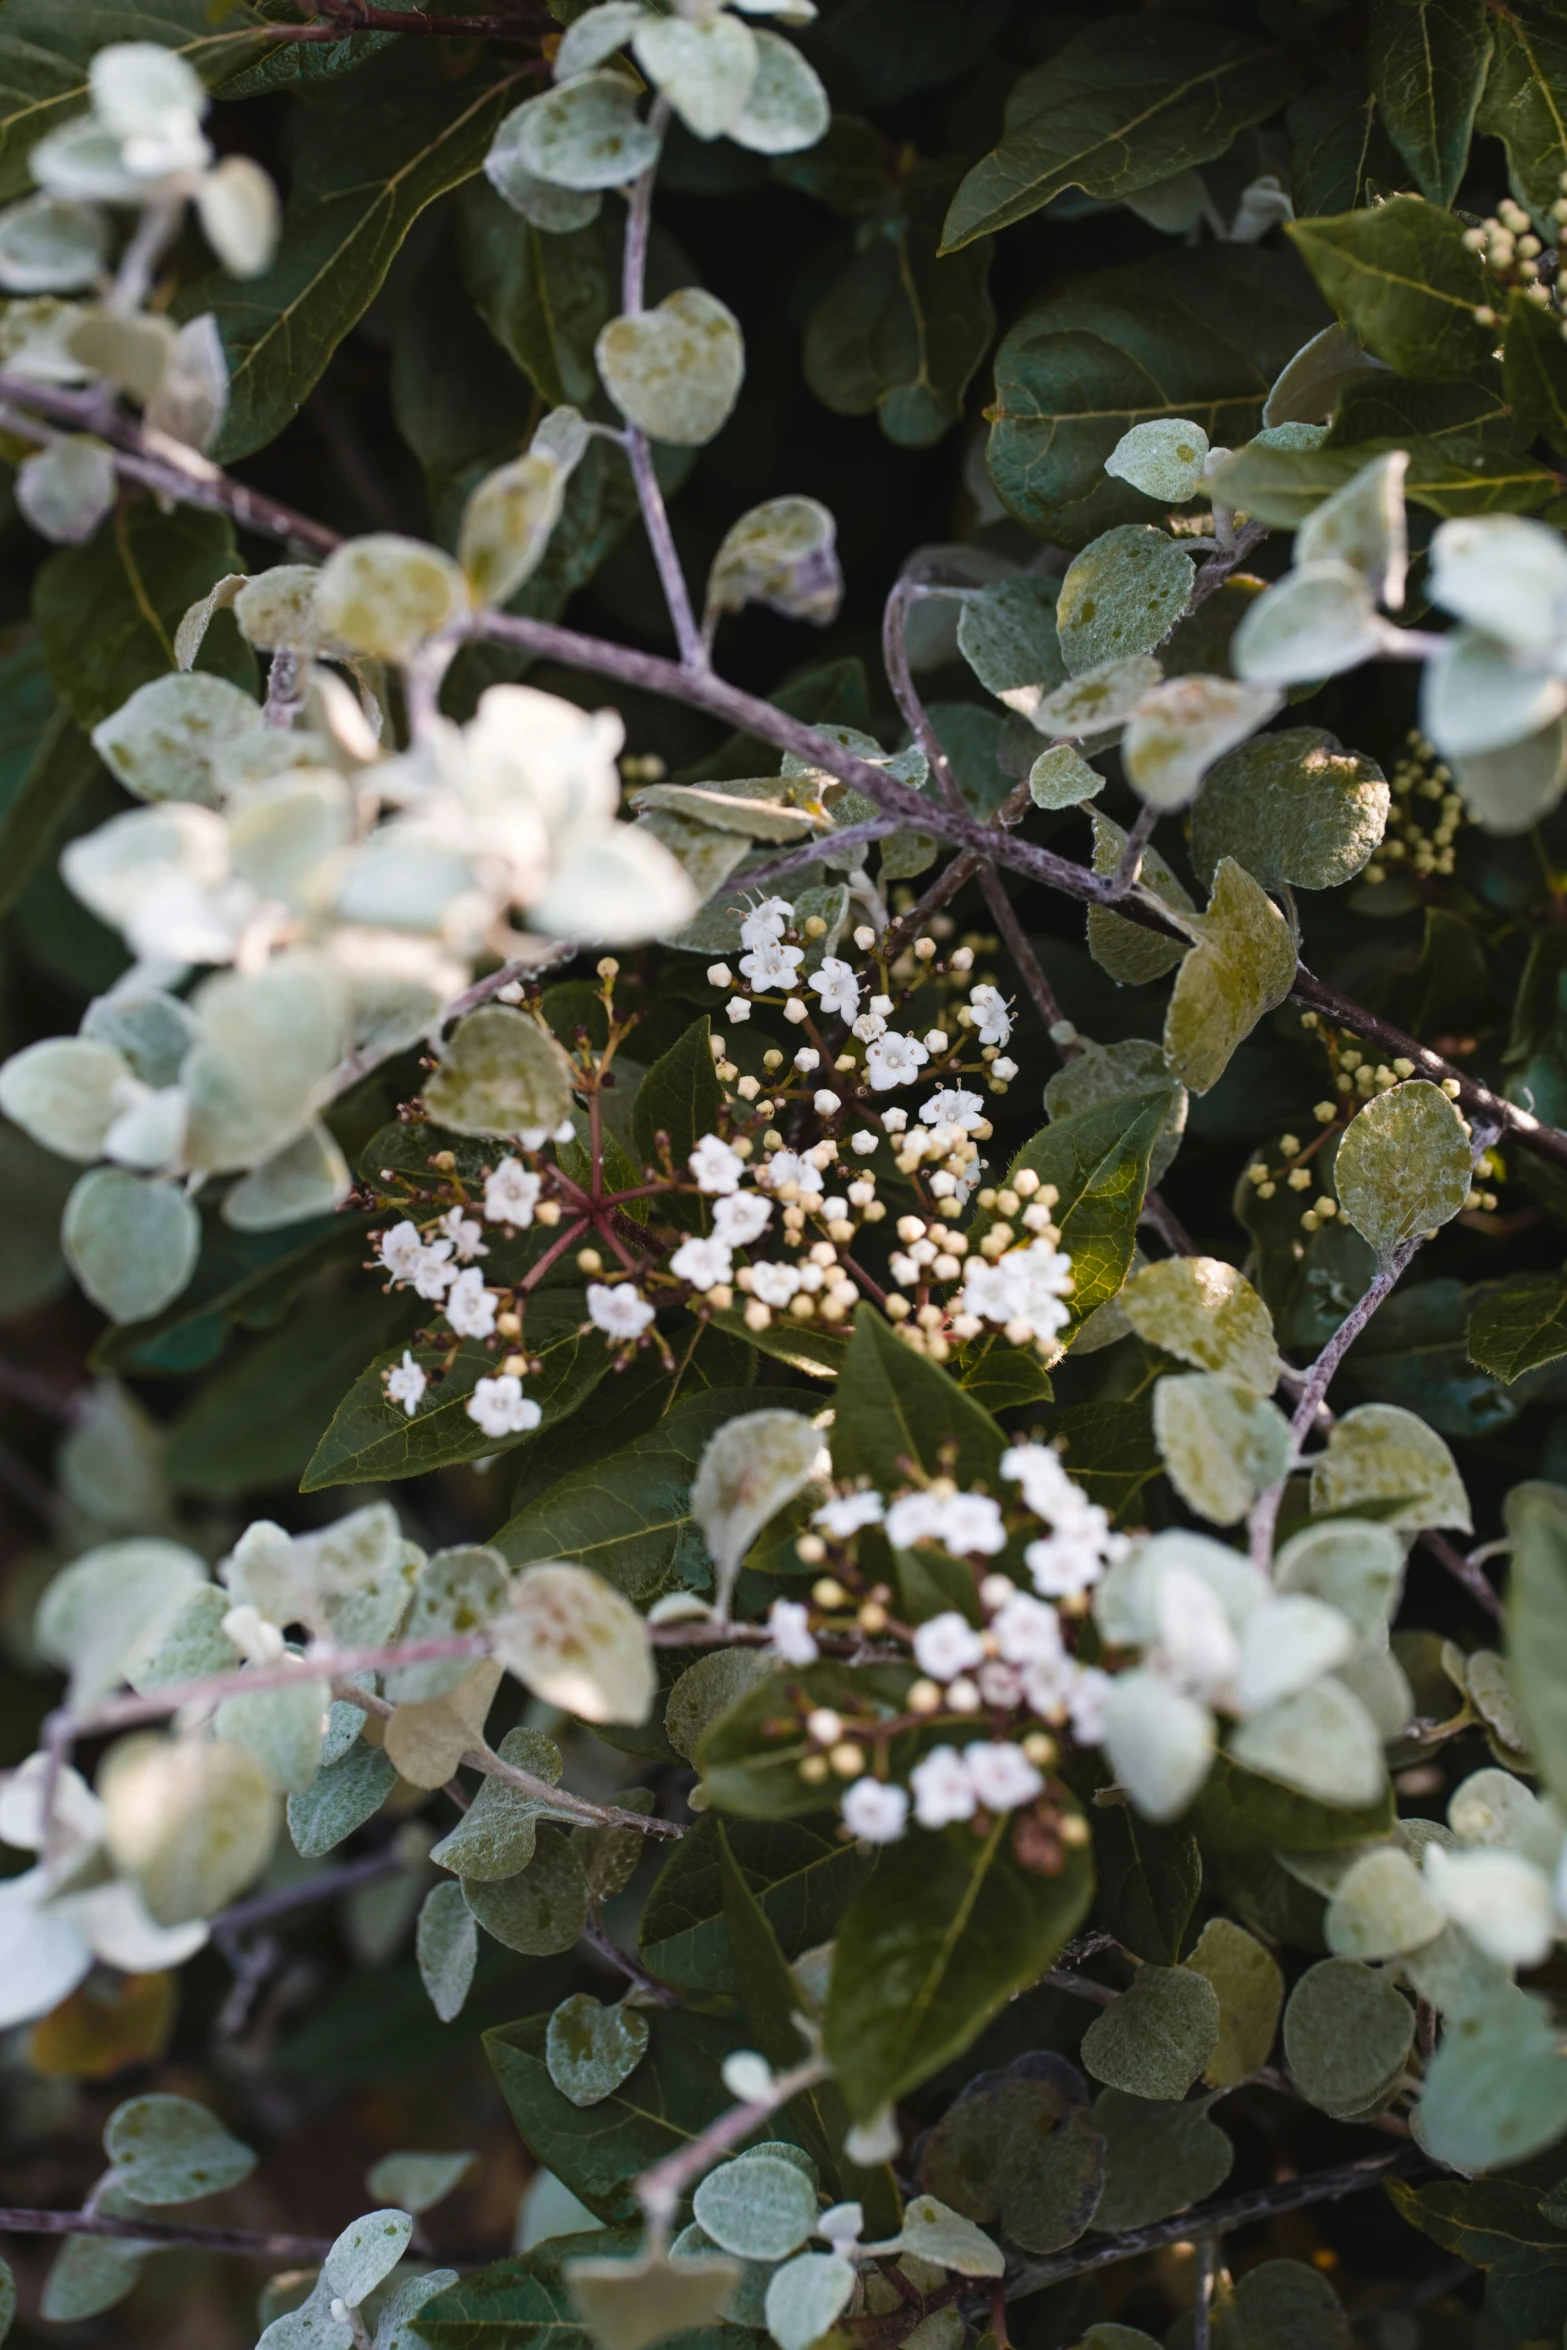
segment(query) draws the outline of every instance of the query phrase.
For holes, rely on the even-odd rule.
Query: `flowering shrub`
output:
[[[357,0],[5,0],[0,33],[0,452],[10,489],[0,669],[0,1259],[5,1767],[0,1774],[0,2336],[329,2350],[847,2350],[1213,2350],[1542,2342],[1567,2324],[1567,1464],[1566,662],[1567,42],[1537,0],[1290,0],[1102,18],[993,0],[495,0],[482,14]]]

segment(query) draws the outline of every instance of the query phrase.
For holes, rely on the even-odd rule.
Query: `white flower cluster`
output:
[[[1002,1474],[1019,1488],[1027,1520],[1011,1526],[997,1498],[939,1481],[890,1500],[864,1488],[833,1497],[811,1517],[821,1537],[848,1547],[865,1528],[879,1525],[895,1550],[934,1544],[970,1564],[996,1559],[1018,1538],[1040,1597],[1020,1587],[1011,1574],[994,1567],[978,1580],[979,1625],[954,1609],[942,1611],[904,1634],[920,1675],[906,1700],[912,1715],[933,1725],[988,1714],[991,1737],[929,1746],[911,1770],[907,1789],[863,1768],[863,1749],[837,1714],[818,1709],[806,1718],[807,1733],[829,1771],[853,1778],[842,1799],[843,1818],[852,1835],[882,1843],[903,1836],[910,1816],[925,1829],[1026,1808],[1043,1793],[1056,1742],[1040,1725],[1069,1731],[1079,1746],[1100,1743],[1110,1675],[1077,1661],[1068,1624],[1082,1619],[1085,1594],[1128,1554],[1129,1544],[1111,1531],[1107,1515],[1071,1480],[1055,1450],[1035,1442],[1011,1446],[1001,1457]],[[820,1651],[809,1608],[802,1602],[777,1600],[769,1615],[770,1647],[785,1665],[808,1666]],[[858,1616],[861,1629],[891,1625],[884,1606],[876,1596]],[[843,1600],[840,1587],[831,1579],[819,1589],[825,1605]],[[1050,1531],[1036,1535],[1030,1521],[1047,1520]],[[1005,1735],[999,1723],[1009,1715],[1016,1735]]]

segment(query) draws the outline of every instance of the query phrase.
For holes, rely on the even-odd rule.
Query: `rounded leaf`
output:
[[[704,1538],[714,1562],[720,1613],[725,1613],[742,1558],[772,1517],[816,1476],[822,1456],[822,1438],[803,1415],[783,1410],[743,1414],[720,1428],[705,1447],[691,1490],[691,1514]]]
[[[477,1927],[459,1884],[445,1883],[434,1885],[421,1906],[416,1933],[416,1954],[421,1980],[440,2021],[449,2023],[460,2013],[473,1977],[477,1956]]]
[[[1342,1210],[1383,1259],[1411,1237],[1447,1223],[1462,1210],[1472,1185],[1471,1144],[1456,1106],[1436,1084],[1416,1078],[1372,1097],[1354,1117],[1339,1144],[1334,1177]]]
[[[1202,1372],[1162,1377],[1155,1384],[1153,1400],[1154,1433],[1166,1472],[1187,1505],[1212,1524],[1231,1526],[1245,1517],[1257,1495],[1286,1475],[1290,1456],[1289,1423],[1275,1405],[1229,1378]]]
[[[67,1261],[84,1291],[114,1322],[137,1322],[158,1313],[185,1289],[195,1268],[201,1237],[200,1217],[188,1196],[171,1184],[147,1180],[117,1168],[97,1167],[79,1180],[67,1201],[61,1228],[61,1245]]]
[[[495,1620],[491,1631],[494,1654],[537,1696],[589,1722],[643,1723],[651,1713],[655,1691],[655,1672],[645,1622],[618,1591],[590,1570],[564,1562],[530,1565],[514,1579],[508,1606]]]
[[[1351,1515],[1359,1505],[1377,1505],[1390,1528],[1414,1532],[1430,1525],[1472,1531],[1472,1520],[1465,1488],[1450,1450],[1438,1432],[1413,1413],[1394,1405],[1366,1404],[1344,1414],[1329,1431],[1327,1447],[1312,1463],[1310,1502],[1315,1517]]]
[[[1161,418],[1137,425],[1123,435],[1104,464],[1104,472],[1166,505],[1182,504],[1197,494],[1202,485],[1210,446],[1208,435],[1200,425],[1185,419]]]
[[[463,1135],[531,1138],[530,1147],[537,1147],[568,1117],[571,1107],[570,1070],[562,1050],[531,1016],[505,1005],[487,1004],[466,1016],[447,1043],[440,1065],[423,1088],[431,1116],[444,1126]]]
[[[811,2179],[793,2163],[771,2154],[744,2155],[713,2170],[696,2187],[693,2208],[697,2222],[718,2247],[741,2258],[779,2262],[797,2249],[811,2233],[817,2217],[817,2195]]]
[[[86,435],[65,436],[20,464],[15,477],[15,500],[25,520],[42,536],[57,544],[76,544],[91,538],[117,496],[117,478],[112,452],[103,444]]]
[[[1334,1955],[1369,1961],[1387,1959],[1420,1947],[1442,1930],[1445,1915],[1430,1898],[1420,1870],[1407,1853],[1392,1844],[1366,1853],[1345,1872],[1331,1898],[1324,1921],[1324,1937]]]
[[[1062,580],[1056,607],[1057,631],[1067,670],[1074,677],[1106,663],[1152,653],[1184,613],[1195,576],[1195,561],[1164,533],[1149,525],[1133,524],[1112,529],[1095,540],[1074,559]]]
[[[521,1874],[498,1882],[463,1882],[464,1899],[481,1926],[506,1947],[528,1956],[550,1956],[570,1949],[580,1937],[588,1918],[588,1886],[581,1860],[570,1840],[553,1827],[539,1830],[534,1859]]]
[[[229,2134],[205,2105],[179,2095],[153,2094],[130,2099],[114,2109],[104,2129],[103,2148],[126,2191],[144,2205],[176,2204],[232,2188],[250,2175],[257,2163],[256,2153]]]
[[[732,1705],[741,1701],[774,1667],[771,1659],[753,1649],[719,1649],[689,1665],[670,1690],[665,1712],[665,1733],[678,1755],[695,1764],[700,1743],[708,1728]]]
[[[121,1740],[108,1752],[99,1774],[99,1792],[106,1806],[106,1843],[117,1865],[133,1878],[154,1921],[165,1926],[212,1916],[236,1896],[264,1867],[275,1840],[280,1817],[280,1801],[262,1765],[239,1747],[196,1734],[181,1737],[142,1732]]]
[[[856,2271],[848,2261],[834,2253],[804,2253],[776,2269],[767,2286],[765,2306],[767,2329],[779,2350],[807,2350],[828,2332],[854,2292]]]
[[[45,1588],[32,1623],[33,1638],[46,1659],[71,1671],[70,1698],[73,1705],[87,1704],[111,1690],[140,1655],[150,1653],[196,1591],[206,1587],[206,1567],[199,1555],[183,1546],[152,1536],[98,1545],[59,1571]],[[232,1649],[226,1649],[225,1666],[235,1663]]]
[[[660,139],[637,114],[637,93],[631,81],[620,72],[589,72],[523,104],[504,120],[496,137],[495,152],[503,158],[514,157],[531,174],[562,189],[583,192],[625,187],[659,158]]]
[[[383,2209],[369,2214],[356,2221],[338,2237],[327,2254],[322,2271],[323,2281],[334,2295],[356,2309],[396,2266],[408,2246],[413,2226],[412,2214],[400,2209]]]
[[[668,99],[694,137],[706,141],[737,128],[757,77],[759,61],[756,36],[734,15],[716,11],[699,17],[643,17],[634,37],[633,46],[638,65]]]
[[[0,214],[0,284],[13,294],[28,295],[67,293],[92,286],[105,267],[109,242],[108,223],[101,209],[40,194],[11,206]]]
[[[46,1038],[11,1056],[0,1068],[0,1110],[37,1142],[65,1158],[88,1164],[101,1157],[104,1140],[117,1114],[117,1093],[130,1071],[120,1051],[85,1037]]]
[[[1203,2069],[1203,2079],[1212,2087],[1231,2087],[1267,2063],[1283,2003],[1284,1980],[1275,1959],[1257,1939],[1228,1917],[1210,1918],[1185,1965],[1209,1981],[1219,2001],[1220,2022],[1217,2042]]]
[[[1232,857],[1266,888],[1283,883],[1310,889],[1332,888],[1361,872],[1384,836],[1392,796],[1380,769],[1371,759],[1343,749],[1334,736],[1316,727],[1300,727],[1265,734],[1220,758],[1205,777],[1193,811],[1191,841],[1194,870],[1209,884],[1221,858]]]
[[[1218,2047],[1221,2005],[1213,1985],[1202,1974],[1185,1967],[1169,1968],[1146,1964],[1137,1969],[1130,1987],[1095,2017],[1083,2039],[1080,2058],[1090,2074],[1107,2085],[1150,2100],[1183,2098]]]
[[[575,2105],[584,2109],[602,2101],[633,2073],[647,2051],[651,2031],[646,2014],[622,2005],[606,2008],[588,1993],[577,1993],[562,2002],[550,2016],[546,2037],[546,2063],[552,2083]]]
[[[756,70],[743,111],[728,132],[739,145],[757,153],[772,155],[800,152],[816,145],[830,127],[831,103],[821,79],[793,43],[767,30],[755,29]]]
[[[1257,684],[1280,686],[1323,679],[1354,668],[1384,649],[1390,628],[1377,612],[1371,590],[1360,572],[1337,560],[1319,562],[1291,571],[1248,606],[1231,643],[1230,662],[1237,676]]]
[[[476,607],[504,604],[540,565],[561,512],[567,477],[565,469],[547,454],[529,453],[485,476],[473,490],[464,509],[457,554]]]
[[[458,617],[468,606],[467,586],[460,568],[448,555],[421,542],[386,532],[351,541],[329,558],[316,583],[316,609],[324,634],[353,651],[398,663],[408,662],[428,640]]]
[[[176,672],[139,687],[119,709],[92,729],[92,743],[118,781],[136,797],[146,801],[183,801],[216,808],[222,797],[214,772],[218,757],[231,747],[236,737],[261,726],[261,712],[252,697],[222,678],[198,672]]]
[[[1256,730],[1279,708],[1282,697],[1276,688],[1212,676],[1196,675],[1174,678],[1154,687],[1132,713],[1121,745],[1127,779],[1146,803],[1162,811],[1184,806],[1193,798],[1209,766]]]
[[[1209,1774],[1216,1743],[1214,1720],[1206,1707],[1151,1670],[1137,1670],[1115,1677],[1105,1699],[1104,1742],[1113,1770],[1139,1812],[1156,1821],[1172,1820],[1185,1810]]]
[[[1353,1960],[1334,1957],[1312,1966],[1298,1981],[1287,2004],[1284,2020],[1284,2050],[1294,2081],[1307,2101],[1337,2118],[1347,2118],[1377,2104],[1397,2081],[1413,2042],[1415,2010],[1389,1977]]]
[[[1350,1808],[1370,1807],[1383,1793],[1387,1782],[1381,1735],[1368,1710],[1345,1685],[1330,1676],[1266,1706],[1240,1725],[1229,1744],[1234,1760],[1249,1769],[1284,1782],[1325,1803]]]
[[[698,288],[686,288],[673,293],[654,309],[612,320],[598,335],[594,355],[606,390],[621,414],[655,440],[687,447],[702,446],[717,435],[733,411],[745,373],[744,347],[738,322],[724,304]]]
[[[1233,1266],[1212,1257],[1176,1257],[1150,1265],[1126,1284],[1119,1300],[1135,1331],[1152,1343],[1201,1370],[1224,1374],[1263,1395],[1271,1394],[1282,1368],[1270,1313],[1255,1289]]]
[[[737,612],[749,603],[760,603],[787,616],[826,626],[836,615],[844,587],[836,550],[836,525],[831,511],[817,500],[796,495],[772,499],[746,513],[725,533],[709,574],[706,599],[708,615]]]

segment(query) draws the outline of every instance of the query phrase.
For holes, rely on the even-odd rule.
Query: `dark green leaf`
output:
[[[34,588],[34,611],[50,676],[60,700],[79,726],[88,729],[118,709],[137,687],[175,669],[174,634],[187,607],[204,596],[218,579],[241,568],[231,523],[226,516],[186,506],[164,515],[149,497],[121,503],[89,543],[57,550],[41,567]],[[256,658],[231,624],[209,631],[198,665],[254,691],[257,680]]]
[[[912,1353],[875,1308],[863,1304],[856,1313],[854,1334],[836,1396],[836,1416],[831,1438],[834,1472],[839,1479],[865,1478],[885,1492],[907,1481],[907,1463],[930,1476],[947,1466],[962,1483],[995,1478],[1004,1436],[991,1417],[938,1366]]]
[[[803,1715],[812,1707],[827,1706],[852,1716],[888,1718],[901,1711],[913,1669],[902,1664],[851,1668],[824,1660],[804,1669],[775,1672],[710,1727],[698,1752],[705,1792],[713,1806],[751,1818],[781,1820],[808,1816],[821,1807],[821,1787],[801,1779],[799,1765],[810,1751]]]
[[[1029,2253],[1050,2253],[1078,2240],[1088,2225],[1103,2188],[1106,2146],[1089,2109],[1086,2085],[1077,2069],[1055,2054],[1040,2052],[1022,2055],[1003,2071],[981,2075],[967,2085],[919,2147],[918,2182],[922,2189],[983,2227],[998,2223],[1008,2239]]]
[[[1321,306],[1285,256],[1234,245],[1214,245],[1199,250],[1163,252],[1154,276],[1145,265],[1087,274],[1025,314],[998,347],[988,466],[997,491],[1012,512],[1038,534],[1075,549],[1113,525],[1148,519],[1148,501],[1103,473],[1104,461],[1131,426],[1165,417],[1200,422],[1214,446],[1238,447],[1257,431],[1266,394],[1288,360],[1325,322]]]
[[[838,1380],[843,1368],[850,1342],[849,1336],[817,1323],[807,1325],[775,1320],[764,1332],[751,1331],[740,1308],[711,1311],[708,1316],[711,1326],[734,1337],[745,1345],[814,1379]]]
[[[739,1987],[725,1919],[720,1827],[787,1960],[830,1939],[844,1907],[864,1881],[870,1864],[863,1851],[837,1837],[837,1822],[721,1820],[708,1812],[671,1852],[648,1894],[639,1927],[640,1953],[649,1970],[662,1980],[706,1998],[737,1994]]]
[[[1122,1946],[1147,1963],[1171,1968],[1180,1959],[1183,1938],[1202,1885],[1201,1853],[1196,1839],[1185,1826],[1161,1827],[1142,1819],[1127,1803],[1089,1807],[1097,1883],[1096,1917]]]
[[[230,1327],[270,1328],[304,1284],[333,1263],[363,1261],[368,1230],[377,1220],[373,1213],[339,1215],[262,1233],[238,1233],[214,1213],[206,1219],[200,1260],[189,1289],[165,1314],[139,1325],[105,1331],[90,1357],[95,1370],[133,1367],[139,1371],[175,1371],[196,1367],[218,1354]]]
[[[1357,210],[1366,202],[1369,181],[1391,184],[1398,176],[1398,160],[1377,117],[1376,102],[1362,69],[1349,68],[1314,85],[1291,103],[1285,116],[1291,144],[1292,194],[1297,217],[1315,217]]]
[[[1094,2102],[1094,2119],[1107,2144],[1105,2190],[1095,2214],[1096,2230],[1110,2233],[1147,2225],[1203,2199],[1223,2184],[1233,2166],[1234,2150],[1229,2138],[1210,2120],[1202,2104],[1146,2100],[1109,2089]]]
[[[102,768],[89,741],[63,710],[57,709],[48,717],[25,769],[13,785],[0,813],[0,916],[9,913],[34,873],[52,852],[60,826]]]
[[[1053,1399],[1052,1383],[1037,1353],[1026,1347],[1015,1347],[996,1334],[973,1343],[959,1369],[959,1386],[992,1415]]]
[[[687,1158],[699,1139],[714,1130],[723,1096],[714,1069],[709,1018],[703,1014],[649,1070],[632,1105],[632,1132],[636,1150],[645,1166],[659,1165],[658,1135],[665,1134],[673,1165],[683,1175]]]
[[[1529,439],[1541,437],[1559,451],[1567,448],[1567,347],[1562,340],[1557,314],[1516,294],[1509,301],[1504,346],[1504,368],[1507,397],[1521,433]]]
[[[1472,1360],[1509,1385],[1527,1371],[1567,1355],[1567,1277],[1557,1274],[1520,1275],[1482,1295],[1469,1320],[1467,1349]]]
[[[1561,172],[1567,168],[1567,33],[1559,19],[1534,8],[1509,9],[1494,18],[1496,49],[1477,117],[1477,128],[1504,141],[1514,189],[1528,208],[1543,221],[1561,192]]]
[[[494,64],[457,73],[434,72],[413,43],[413,55],[400,46],[341,83],[330,84],[307,114],[278,254],[264,276],[242,283],[220,272],[198,282],[181,298],[185,316],[213,312],[222,333],[231,373],[229,409],[215,453],[224,462],[246,455],[270,440],[295,416],[342,340],[368,308],[411,226],[428,204],[478,171],[501,116],[527,91],[516,66],[496,80]]]
[[[493,1540],[513,1566],[560,1558],[590,1567],[639,1604],[647,1604],[669,1588],[708,1589],[712,1562],[690,1512],[690,1486],[703,1450],[715,1431],[736,1415],[766,1409],[791,1409],[800,1401],[796,1391],[753,1388],[703,1391],[682,1399],[650,1429],[617,1452],[599,1455],[559,1480],[507,1522]]]
[[[432,2350],[597,2350],[596,2339],[577,2312],[564,2271],[577,2259],[633,2258],[640,2243],[639,2230],[624,2228],[558,2236],[522,2255],[505,2258],[473,2272],[422,2306],[414,2329],[397,2335],[398,2350],[404,2342],[429,2344]],[[755,2339],[726,2324],[665,2335],[666,2350],[735,2350],[736,2343]]]
[[[382,1373],[401,1359],[399,1348],[374,1360],[352,1384],[322,1436],[300,1485],[303,1492],[341,1484],[400,1479],[512,1448],[520,1439],[487,1437],[465,1408],[479,1378],[495,1376],[497,1358],[481,1344],[464,1342],[447,1376],[412,1419],[387,1399]],[[609,1371],[611,1358],[600,1332],[581,1333],[575,1303],[544,1294],[534,1299],[527,1321],[527,1343],[536,1350],[543,1368],[526,1380],[526,1393],[542,1407],[541,1431],[565,1419]],[[421,1348],[413,1352],[426,1369],[436,1369],[446,1359],[442,1348]]]
[[[1513,1545],[1507,1602],[1508,1650],[1516,1697],[1545,1788],[1561,1802],[1567,1795],[1567,1488],[1539,1481],[1519,1485],[1508,1495],[1503,1516]]]
[[[913,1834],[885,1850],[870,1885],[848,1911],[839,1929],[826,2017],[826,2040],[851,2112],[861,2120],[917,2085],[961,2053],[1012,1994],[1038,1979],[1086,1915],[1092,1892],[1092,1863],[1085,1848],[1070,1849],[1060,1875],[1045,1877],[1021,1867],[1011,1851],[1015,1822],[1002,1817],[980,1838],[967,1826]]]
[[[1567,2318],[1567,2246],[1552,2250],[1524,2245],[1501,2255],[1487,2273],[1484,2301],[1487,2315],[1512,2334],[1537,2338],[1554,2336]]]
[[[1109,18],[1092,24],[1015,86],[1008,102],[1006,127],[1000,144],[968,173],[952,205],[942,240],[948,252],[1027,216],[1071,186],[1100,199],[1119,199],[1224,153],[1240,129],[1271,114],[1293,94],[1299,76],[1283,49],[1232,36],[1191,16]]]
[[[1487,303],[1490,283],[1477,256],[1466,248],[1458,219],[1415,196],[1397,196],[1377,209],[1297,222],[1289,229],[1293,240],[1333,308],[1370,351],[1400,372],[1441,381],[1466,377],[1488,358],[1495,332],[1477,322],[1474,311]]]
[[[575,2107],[551,2081],[545,2055],[548,2015],[536,2015],[484,2034],[488,2057],[514,2121],[530,2152],[599,2217],[610,2224],[636,2216],[633,2180],[640,2171],[686,2144],[732,2103],[719,2074],[724,2058],[746,2042],[734,2027],[711,2018],[662,2009],[648,2011],[651,2033],[649,2050],[633,2077],[591,2108]]]
[[[1296,451],[1255,445],[1241,451],[1223,467],[1225,490],[1252,514],[1279,527],[1293,528],[1386,447],[1404,447],[1411,458],[1404,489],[1407,499],[1445,518],[1478,513],[1531,511],[1548,503],[1556,493],[1555,473],[1535,460],[1455,435],[1444,440],[1410,443],[1408,436]]]
[[[474,179],[463,191],[460,209],[463,270],[471,296],[495,340],[526,373],[544,402],[586,407],[599,389],[592,354],[596,336],[619,307],[614,258],[600,221],[566,233],[546,233],[519,217],[483,179]]]
[[[1439,2179],[1418,2185],[1403,2180],[1389,2181],[1387,2190],[1402,2218],[1439,2246],[1482,2268],[1525,2246],[1567,2249],[1567,2236],[1542,2216],[1539,2188],[1500,2178],[1465,2180]]]
[[[1260,1849],[1328,1850],[1385,1836],[1392,1825],[1394,1810],[1391,1790],[1377,1803],[1356,1811],[1329,1806],[1275,1780],[1241,1768],[1221,1750],[1189,1817],[1202,1844],[1230,1852]]]
[[[1051,1414],[1047,1424],[1051,1439],[1062,1446],[1075,1481],[1114,1518],[1128,1509],[1147,1481],[1159,1471],[1160,1457],[1152,1432],[1151,1390],[1137,1401],[1106,1400],[1067,1406]]]
[[[1067,1345],[1090,1313],[1118,1293],[1130,1266],[1139,1218],[1148,1185],[1150,1157],[1171,1107],[1170,1090],[1163,1088],[1118,1098],[1053,1120],[1033,1137],[1011,1162],[1006,1180],[1010,1186],[1024,1168],[1036,1172],[1042,1185],[1054,1185],[1059,1196],[1050,1216],[1061,1232],[1060,1248],[1071,1258],[1075,1288],[1070,1302],[1072,1319],[1062,1337]],[[977,1242],[993,1219],[981,1213],[971,1236]]]
[[[1381,120],[1426,199],[1445,207],[1454,201],[1468,158],[1470,136],[1491,53],[1491,34],[1484,0],[1372,0],[1370,19],[1370,72]]]

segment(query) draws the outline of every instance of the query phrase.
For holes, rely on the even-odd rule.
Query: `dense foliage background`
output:
[[[353,0],[0,0],[0,1108],[0,1953],[0,2232],[25,2342],[529,2350],[998,2344],[1511,2350],[1567,2323],[1567,1877],[1567,817],[1567,343],[1555,272],[1567,187],[1567,16],[1545,0],[1193,0],[1111,16],[1037,0],[372,7]],[[414,2215],[390,2295],[384,2259],[339,2235],[368,2213]],[[260,1693],[160,1697],[246,1665]]]

